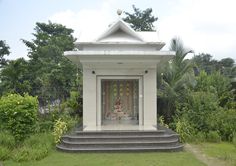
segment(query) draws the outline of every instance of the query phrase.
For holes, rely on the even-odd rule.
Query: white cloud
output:
[[[111,10],[112,1],[106,0],[105,2],[104,0],[100,8],[94,9],[83,9],[77,12],[76,12],[69,10],[64,11],[56,13],[48,18],[53,22],[61,23],[62,24],[75,30],[75,34],[74,32],[75,37],[79,39],[80,40],[87,41],[95,39],[101,33],[107,28],[109,23],[110,23],[115,20],[114,19],[111,15],[112,11]]]
[[[160,36],[163,41],[167,42],[167,45],[165,49],[168,49],[168,44],[171,39],[176,36],[181,37],[185,44],[197,53],[203,52],[212,54],[215,58],[219,59],[230,56],[235,59],[234,54],[234,50],[236,47],[236,18],[235,20],[236,10],[233,9],[236,5],[236,1],[232,0],[177,0],[171,5],[169,5],[170,8],[165,10],[165,13],[160,13],[161,17],[156,24],[159,31]],[[116,19],[115,8],[131,2],[133,0],[122,1],[124,0],[103,0],[99,8],[83,9],[77,12],[69,10],[56,13],[48,18],[52,21],[61,23],[75,30],[75,36],[81,40],[90,40],[94,39],[107,28],[108,24],[112,23]],[[154,6],[160,5],[159,6],[166,2],[157,1],[150,4],[153,9],[153,11],[158,13],[158,9]],[[141,9],[146,9],[141,6],[136,5]]]
[[[172,14],[165,17],[160,21],[160,29],[163,39],[168,41],[174,36],[178,36],[182,38],[185,43],[190,47],[195,50],[196,53],[203,52],[209,53],[215,55],[215,58],[219,59],[230,56],[235,59],[234,54],[234,50],[236,46],[236,18],[235,20],[236,11],[233,9],[236,5],[236,1],[230,0],[218,1],[220,0],[181,0],[179,4],[175,8],[172,13]]]

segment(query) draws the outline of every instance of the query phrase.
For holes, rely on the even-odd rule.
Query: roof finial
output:
[[[120,18],[121,13],[122,15],[122,10],[120,9],[118,9],[117,12],[117,13]]]

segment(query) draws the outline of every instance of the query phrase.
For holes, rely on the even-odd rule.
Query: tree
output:
[[[205,71],[208,74],[212,74],[218,71],[222,72],[220,73],[228,77],[233,78],[235,77],[235,69],[234,63],[235,63],[233,59],[231,58],[225,58],[219,61],[212,59],[212,56],[209,54],[201,53],[203,54],[195,55],[193,58],[194,63],[195,61],[196,66],[195,70],[197,76],[201,71]]]
[[[74,49],[74,43],[76,39],[72,36],[73,30],[66,27],[60,24],[56,24],[49,21],[48,25],[47,23],[36,23],[35,31],[34,36],[36,38],[31,41],[23,40],[24,44],[29,48],[28,57],[30,58],[29,63],[29,68],[31,72],[30,79],[32,90],[31,95],[36,96],[37,94],[40,104],[41,105],[45,105],[51,102],[58,100],[60,101],[64,99],[69,96],[70,90],[74,84],[76,77],[76,66],[71,63],[67,58],[63,56],[64,51],[68,51]]]
[[[191,60],[185,59],[186,55],[193,52],[192,50],[187,50],[189,49],[184,48],[183,44],[181,40],[177,38],[175,38],[171,40],[170,50],[176,52],[176,54],[174,58],[166,64],[162,70],[161,77],[158,89],[158,96],[164,104],[163,109],[165,108],[165,110],[159,110],[160,113],[164,114],[164,115],[170,123],[170,120],[174,114],[175,112],[175,104],[176,100],[180,100],[184,98],[186,95],[188,88],[191,87],[195,86],[196,83],[193,70],[193,64]]]
[[[0,77],[1,83],[0,85],[3,93],[16,93],[22,95],[25,93],[30,93],[31,89],[30,83],[28,77],[29,73],[28,66],[28,62],[23,59],[24,58],[18,58],[20,59],[10,61],[5,65],[2,68]]]
[[[220,65],[217,60],[212,59],[212,55],[203,53],[194,56],[193,59],[193,60],[196,65],[196,72],[197,76],[203,69],[207,74],[210,74],[221,69]]]
[[[235,78],[236,76],[234,63],[235,63],[233,59],[231,58],[223,58],[225,59],[221,59],[219,62],[219,63],[221,67],[221,72],[222,74],[231,78]]]
[[[10,50],[9,52],[10,47],[7,45],[5,41],[1,40],[0,41],[0,69],[1,67],[1,66],[6,64],[7,62],[5,58],[3,57],[10,54]]]
[[[128,23],[130,23],[132,28],[137,31],[154,31],[154,28],[153,23],[158,20],[158,18],[153,16],[152,15],[152,8],[147,8],[147,9],[143,11],[138,8],[135,7],[135,5],[132,5],[134,12],[134,13],[130,14],[132,13],[125,12],[126,15],[128,15],[124,18],[122,19]]]
[[[234,61],[232,58],[224,58],[219,61],[219,62],[222,66],[227,67],[233,68],[231,67],[233,67],[235,62]]]

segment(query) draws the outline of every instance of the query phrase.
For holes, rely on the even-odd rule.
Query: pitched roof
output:
[[[119,19],[116,22],[109,26],[109,28],[101,35],[94,41],[98,42],[115,41],[130,40],[143,42],[144,41],[141,36],[137,33],[126,23],[123,20]]]

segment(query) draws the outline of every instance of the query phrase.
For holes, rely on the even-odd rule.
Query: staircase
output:
[[[183,145],[179,143],[179,136],[171,130],[160,126],[158,126],[156,131],[139,131],[135,130],[127,131],[86,131],[82,131],[78,129],[67,135],[64,135],[62,138],[61,144],[57,145],[57,149],[67,152],[133,152],[156,151],[167,152],[180,151],[183,149]]]

